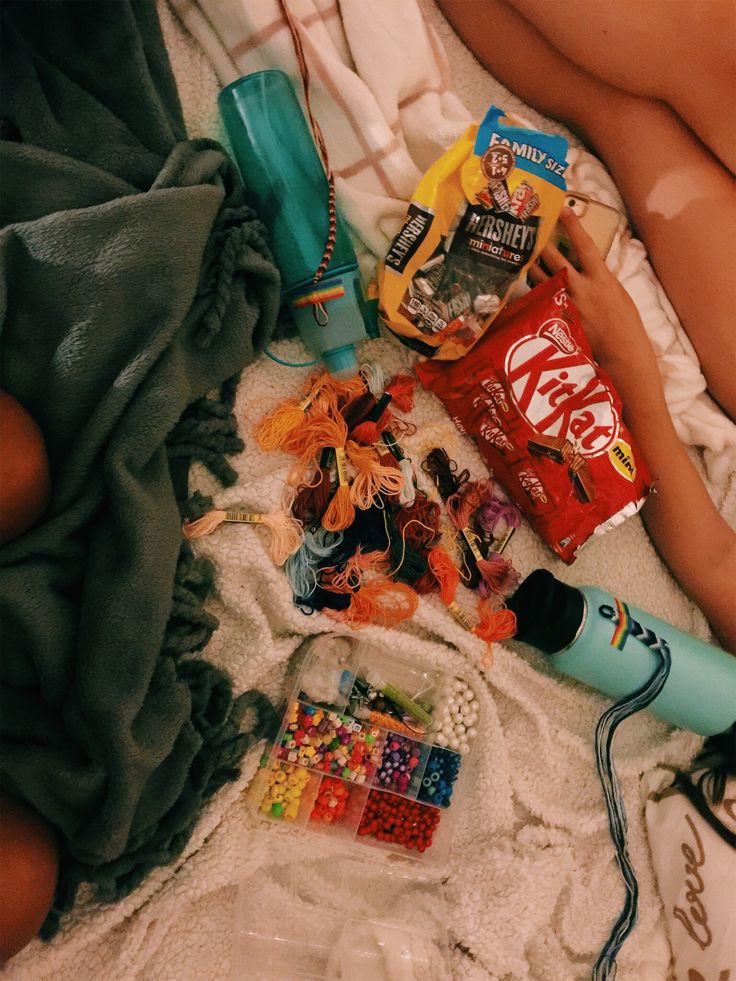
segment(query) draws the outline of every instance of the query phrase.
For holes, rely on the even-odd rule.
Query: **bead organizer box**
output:
[[[259,817],[431,862],[446,860],[458,801],[472,764],[472,749],[480,726],[479,703],[468,680],[400,657],[351,635],[324,634],[304,644],[287,680],[288,700],[278,736],[266,750],[247,797]]]

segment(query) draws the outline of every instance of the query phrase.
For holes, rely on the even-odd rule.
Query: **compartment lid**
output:
[[[318,849],[291,837],[283,842],[291,854],[283,862],[274,861],[261,870],[258,887],[254,890],[251,880],[240,887],[235,909],[235,944],[232,977],[238,981],[271,981],[275,978],[304,981],[441,981],[449,975],[447,909],[440,878],[413,867],[358,856],[332,845]],[[253,847],[273,848],[273,836],[259,833]]]

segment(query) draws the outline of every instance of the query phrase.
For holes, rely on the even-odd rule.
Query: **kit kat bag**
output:
[[[537,532],[565,562],[572,563],[578,551],[592,535],[600,535],[639,510],[649,490],[650,475],[622,418],[622,405],[609,377],[594,361],[577,310],[566,292],[567,274],[565,269],[508,307],[481,341],[462,360],[449,363],[427,360],[414,366],[421,383],[440,397],[460,432],[473,437],[495,477],[522,509]]]

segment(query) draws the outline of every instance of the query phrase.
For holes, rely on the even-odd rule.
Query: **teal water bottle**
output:
[[[314,278],[322,260],[329,230],[328,183],[315,144],[288,77],[282,71],[268,70],[248,75],[227,86],[219,93],[218,104],[249,199],[266,226],[273,257],[282,275],[283,291],[306,347],[324,362],[328,370],[338,378],[350,378],[359,370],[354,344],[377,335],[375,305],[366,303],[359,277],[357,259],[345,224],[338,211],[334,249],[324,275],[315,283]]]
[[[632,606],[595,587],[572,587],[558,580],[548,571],[539,569],[527,576],[507,605],[517,614],[518,629],[516,639],[531,644],[550,656],[551,663],[559,670],[617,699],[636,691],[650,679],[658,664],[657,647],[664,643],[670,649],[671,671],[662,690],[648,709],[666,721],[704,736],[714,735],[730,728],[736,721],[736,657],[689,635],[660,619]]]

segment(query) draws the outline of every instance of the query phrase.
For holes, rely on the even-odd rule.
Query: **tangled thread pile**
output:
[[[184,525],[184,536],[191,539],[211,534],[225,522],[261,523],[271,532],[270,550],[274,563],[283,565],[297,606],[307,614],[322,610],[334,620],[356,629],[370,623],[391,627],[415,614],[421,594],[437,593],[458,622],[490,645],[515,634],[515,615],[505,607],[505,599],[518,585],[519,575],[501,553],[521,520],[520,510],[500,497],[492,478],[475,481],[438,447],[429,452],[421,468],[432,480],[428,491],[419,489],[413,462],[404,455],[399,440],[416,429],[404,416],[414,408],[414,377],[399,373],[387,382],[380,364],[368,363],[352,380],[338,381],[324,373],[310,378],[302,395],[284,401],[260,421],[255,432],[261,449],[286,451],[294,457],[282,509],[268,514],[234,510],[214,510]],[[478,594],[475,616],[459,605],[456,597],[461,583]]]

